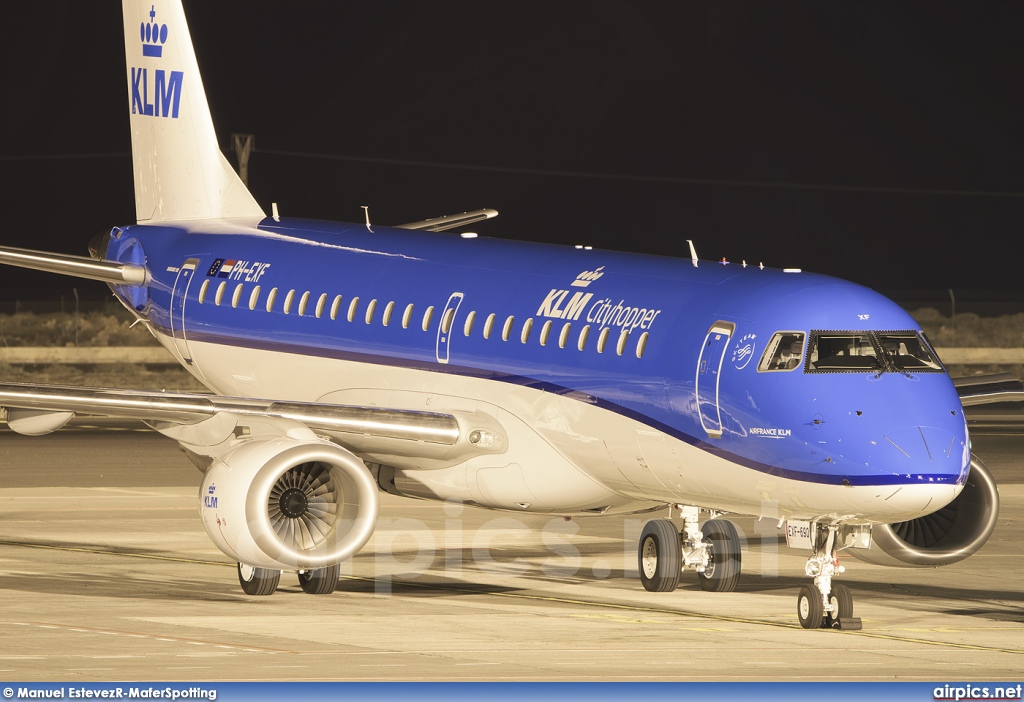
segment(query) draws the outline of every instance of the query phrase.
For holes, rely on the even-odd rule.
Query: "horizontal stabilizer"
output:
[[[473,211],[438,217],[416,222],[396,226],[396,228],[439,232],[493,218],[497,216],[498,212],[492,209],[481,209]]]
[[[953,381],[963,406],[969,406],[1002,402],[1017,402],[1024,401],[1024,383],[1010,372],[970,377],[954,378]]]
[[[117,284],[144,285],[147,281],[147,272],[146,267],[134,264],[94,259],[89,257],[60,254],[9,247],[0,247],[0,263],[26,268]]]

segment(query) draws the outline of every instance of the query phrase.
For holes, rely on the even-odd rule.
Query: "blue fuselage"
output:
[[[112,232],[107,258],[146,264],[153,278],[146,287],[119,286],[115,292],[159,333],[171,338],[187,363],[190,342],[295,354],[296,363],[309,356],[477,378],[555,394],[629,418],[694,447],[760,473],[801,482],[837,486],[960,485],[965,480],[969,462],[968,436],[962,409],[950,378],[941,369],[808,372],[809,341],[816,331],[919,333],[917,323],[896,304],[866,288],[821,275],[686,260],[393,229],[311,221],[266,219],[260,222],[225,222],[217,226],[131,226]],[[803,334],[799,365],[782,371],[765,369],[763,353],[780,331]],[[220,379],[202,378],[219,393],[232,389]],[[322,378],[324,391],[337,389],[331,378]]]

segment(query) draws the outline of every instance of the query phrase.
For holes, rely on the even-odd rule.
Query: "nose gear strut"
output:
[[[801,626],[806,629],[821,628],[832,628],[848,630],[858,630],[862,628],[861,618],[853,617],[853,600],[849,588],[842,584],[831,582],[834,576],[845,572],[845,567],[839,564],[837,532],[839,526],[814,523],[814,549],[805,566],[805,573],[814,579],[812,584],[803,585],[798,596],[797,613]]]

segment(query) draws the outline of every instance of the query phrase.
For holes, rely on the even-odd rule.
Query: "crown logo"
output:
[[[593,282],[599,279],[604,275],[602,266],[593,271],[585,271],[579,274],[576,279],[571,285],[575,287],[588,287]]]
[[[163,46],[166,43],[168,34],[168,28],[166,24],[161,25],[156,22],[155,18],[156,16],[155,5],[153,5],[149,14],[151,19],[149,23],[142,23],[140,26],[141,41],[143,42],[143,55],[147,57],[161,57]]]

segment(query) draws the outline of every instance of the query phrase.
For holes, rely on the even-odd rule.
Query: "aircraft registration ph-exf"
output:
[[[236,176],[219,149],[180,1],[123,0],[137,220],[93,241],[90,258],[4,247],[0,259],[5,263],[100,280],[213,395],[7,384],[0,391],[11,429],[27,434],[55,432],[75,413],[138,418],[175,440],[203,473],[198,497],[202,521],[213,542],[234,561],[245,593],[272,594],[283,570],[296,572],[307,593],[332,593],[342,563],[372,536],[380,491],[421,499],[450,500],[501,510],[571,516],[667,510],[678,518],[650,520],[637,543],[640,580],[648,590],[673,591],[684,569],[694,570],[705,590],[734,590],[741,568],[738,533],[725,512],[784,520],[790,545],[810,550],[797,610],[803,627],[858,626],[849,589],[837,581],[840,551],[892,565],[931,566],[959,561],[980,548],[994,529],[999,497],[991,475],[972,454],[958,392],[914,320],[890,300],[849,282],[801,272],[507,241],[443,233],[498,214],[491,209],[393,227],[268,217]]]

